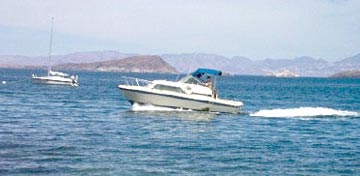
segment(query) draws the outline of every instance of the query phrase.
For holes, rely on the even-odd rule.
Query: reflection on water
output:
[[[165,118],[169,119],[170,118],[178,118],[186,120],[205,121],[210,121],[220,114],[216,113],[207,112],[193,111],[144,111],[135,111],[129,110],[127,113],[127,114],[137,116],[143,116],[154,117]]]
[[[129,112],[137,113],[138,115],[147,116],[157,117],[168,118],[178,118],[190,120],[197,120],[208,121],[214,118],[221,113],[210,112],[196,111],[190,110],[186,110],[179,108],[172,108],[156,106],[148,104],[143,105],[143,104],[134,103],[131,108]]]

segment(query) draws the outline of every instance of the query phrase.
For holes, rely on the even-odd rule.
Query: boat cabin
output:
[[[200,95],[204,96],[217,97],[214,82],[214,76],[219,76],[222,74],[221,71],[214,70],[208,69],[199,69],[193,73],[188,75],[181,79],[177,82],[174,82],[162,80],[157,80],[152,82],[151,87],[152,89],[156,90],[172,92],[185,94],[190,95]]]

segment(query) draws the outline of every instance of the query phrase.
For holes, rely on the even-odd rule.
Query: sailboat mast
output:
[[[48,65],[48,76],[49,76],[51,69],[51,63],[50,59],[51,61],[52,46],[53,31],[53,27],[54,17],[52,17],[51,31],[50,38],[50,46],[49,50]]]

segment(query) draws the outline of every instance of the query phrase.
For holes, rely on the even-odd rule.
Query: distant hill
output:
[[[200,67],[206,67],[225,71],[231,74],[254,75],[265,75],[270,72],[278,72],[282,70],[288,70],[292,72],[297,73],[301,76],[314,77],[326,77],[338,72],[360,68],[360,54],[332,63],[322,59],[317,59],[307,56],[298,57],[293,59],[279,59],[269,58],[261,60],[252,60],[248,58],[240,56],[229,58],[220,55],[210,54],[193,53],[191,54],[170,54],[162,55],[165,61],[169,62],[173,66],[180,72],[186,73]]]
[[[350,64],[354,64],[352,65],[356,64],[356,65],[360,64],[360,52],[359,54],[349,57],[346,58],[342,60],[335,62],[335,64],[343,64],[341,65]]]
[[[346,58],[342,60],[335,62],[332,68],[329,68],[337,72],[353,70],[359,70],[360,68],[360,52],[359,54],[349,57]]]
[[[117,72],[125,72],[148,73],[177,73],[176,69],[163,60],[160,56],[148,55],[141,56],[135,56],[122,59],[113,60],[109,61],[98,62],[88,63],[74,63],[62,64],[53,66],[54,69],[63,70],[75,70],[94,71]]]
[[[198,68],[200,67],[205,68],[215,68],[219,69],[220,68],[225,71],[225,70],[229,70],[225,67],[231,64],[231,63],[229,59],[223,56],[212,54],[204,54],[201,53],[197,54],[167,54],[161,55],[164,60],[176,68],[180,72],[185,73],[193,71]]]
[[[360,78],[360,70],[355,70],[351,71],[346,71],[337,73],[330,76],[330,77],[335,78]]]
[[[184,54],[172,55],[168,54],[166,55],[162,55],[165,61],[166,61],[175,67],[178,71],[186,73],[199,67],[206,67],[216,69],[223,70],[232,74],[255,75],[264,75],[270,72],[276,72],[282,70],[289,70],[298,73],[302,76],[325,76],[329,75],[331,70],[324,69],[330,65],[327,61],[319,59],[315,59],[311,57],[300,57],[293,59],[272,59],[270,58],[262,60],[256,60],[254,61],[248,58],[240,56],[236,56],[231,58],[224,57],[224,56],[208,54]]]
[[[301,56],[303,57],[299,57],[292,59],[268,59],[256,61],[263,71],[268,71],[270,72],[282,70],[288,70],[292,72],[298,73],[302,76],[325,76],[329,74],[328,70],[322,68],[328,67],[330,65],[327,61],[319,59],[315,59],[311,57],[305,56]]]

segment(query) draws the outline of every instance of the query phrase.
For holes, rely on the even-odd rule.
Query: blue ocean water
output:
[[[240,100],[244,102],[242,114],[223,114],[181,111],[131,111],[131,107],[117,88],[122,76],[132,76],[147,79],[164,79],[175,80],[177,75],[76,72],[80,78],[80,88],[32,84],[28,78],[33,72],[39,75],[45,71],[1,69],[0,74],[0,81],[6,80],[6,84],[0,85],[0,175],[360,175],[360,79],[296,78],[279,78],[248,76],[219,77],[218,90],[221,97]]]

